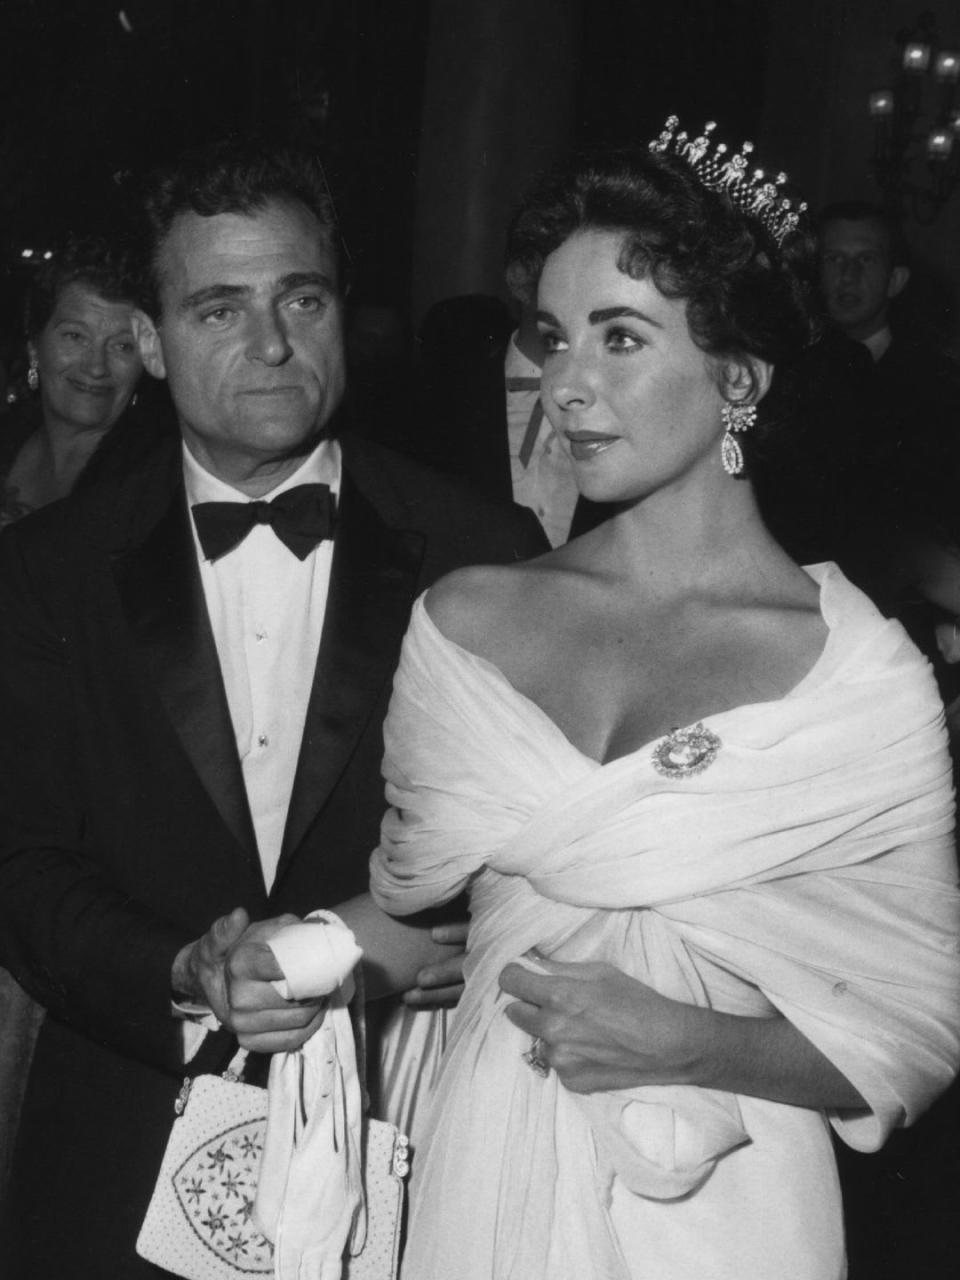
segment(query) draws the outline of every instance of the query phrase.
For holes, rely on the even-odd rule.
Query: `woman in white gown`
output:
[[[535,293],[545,353],[541,393],[545,411],[585,496],[615,505],[613,518],[589,534],[527,565],[463,570],[434,587],[415,607],[385,732],[389,811],[372,865],[373,897],[392,915],[412,913],[469,889],[471,921],[465,982],[414,1170],[405,1280],[839,1280],[845,1273],[840,1200],[829,1129],[865,1151],[917,1116],[948,1083],[958,1063],[958,913],[951,790],[941,708],[928,668],[897,623],[884,620],[834,566],[796,567],[762,526],[739,446],[746,429],[761,430],[777,363],[809,337],[802,270],[808,239],[775,187],[744,177],[748,152],[713,151],[708,132],[689,142],[671,123],[651,152],[585,160],[547,179],[522,208],[510,240],[513,281]]]

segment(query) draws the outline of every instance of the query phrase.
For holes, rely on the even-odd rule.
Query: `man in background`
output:
[[[873,359],[877,396],[865,432],[861,432],[856,453],[856,471],[860,496],[858,522],[864,531],[859,551],[864,576],[853,575],[886,611],[897,613],[929,656],[936,657],[931,641],[934,614],[922,601],[927,592],[918,589],[918,547],[952,546],[960,539],[960,525],[955,516],[957,487],[960,480],[960,366],[926,338],[904,305],[911,278],[908,246],[899,221],[884,208],[862,201],[846,201],[827,206],[819,216],[820,280],[825,309],[836,330],[861,345]]]
[[[879,361],[889,349],[893,340],[889,317],[891,303],[902,293],[910,278],[908,251],[901,227],[884,209],[863,201],[845,201],[826,206],[819,217],[821,287],[829,317],[843,333],[867,346],[874,360]]]
[[[908,319],[900,305],[911,280],[908,244],[899,221],[884,208],[861,201],[847,201],[826,206],[818,220],[820,243],[820,283],[828,317],[841,332],[865,346],[875,364],[883,414],[873,434],[868,464],[878,468],[878,481],[898,491],[910,510],[923,511],[932,502],[952,505],[960,408],[960,368],[917,330],[916,320]],[[950,493],[943,490],[946,470],[950,471]]]

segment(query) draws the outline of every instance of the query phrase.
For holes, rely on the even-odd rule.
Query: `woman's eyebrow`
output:
[[[618,306],[596,310],[589,313],[588,318],[590,324],[600,324],[614,319],[628,317],[637,319],[642,322],[662,330],[663,325],[645,313],[634,308],[623,306]]]

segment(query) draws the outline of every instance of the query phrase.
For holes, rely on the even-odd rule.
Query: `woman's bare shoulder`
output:
[[[446,638],[473,652],[483,654],[487,648],[487,637],[492,634],[502,634],[503,620],[516,617],[518,602],[524,600],[549,571],[549,554],[533,560],[511,565],[480,565],[461,568],[445,576],[430,588],[425,598],[425,606],[432,621]]]

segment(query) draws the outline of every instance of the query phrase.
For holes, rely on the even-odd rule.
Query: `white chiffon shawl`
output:
[[[829,1117],[846,1142],[864,1151],[878,1147],[892,1127],[913,1121],[950,1081],[960,1055],[960,966],[952,794],[941,704],[928,666],[896,622],[885,621],[833,565],[813,567],[829,632],[823,653],[805,679],[780,701],[744,706],[703,719],[722,746],[702,774],[666,778],[653,769],[653,742],[604,766],[581,754],[538,707],[513,689],[497,669],[442,637],[420,599],[411,620],[385,730],[388,812],[371,866],[373,895],[387,911],[406,915],[471,890],[471,923],[466,992],[458,1008],[416,1173],[409,1256],[416,1280],[435,1275],[430,1243],[438,1232],[471,1227],[469,1250],[498,1260],[449,1272],[459,1276],[634,1275],[611,1216],[612,1187],[652,1201],[696,1200],[717,1166],[746,1145],[774,1142],[775,1126],[758,1135],[744,1117],[755,1101],[693,1087],[650,1087],[581,1097],[535,1075],[519,1057],[526,1040],[505,1018],[497,978],[504,965],[534,948],[559,960],[607,960],[674,998],[741,1014],[783,1014],[838,1067],[868,1101],[869,1111]],[[807,1157],[786,1142],[782,1176]],[[823,1137],[815,1160],[831,1160]],[[458,1195],[470,1206],[450,1210]]]

